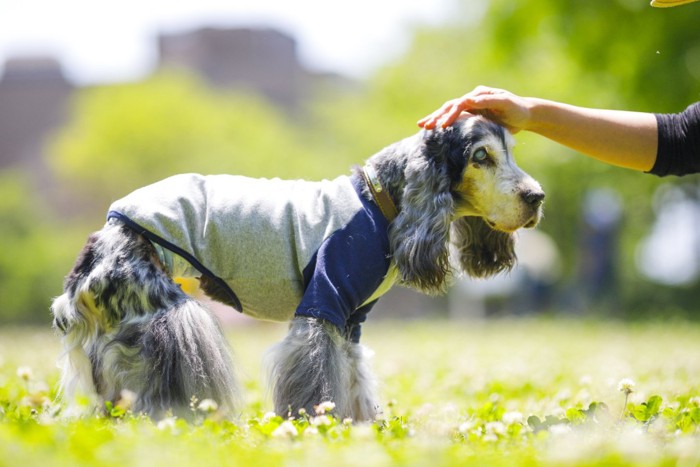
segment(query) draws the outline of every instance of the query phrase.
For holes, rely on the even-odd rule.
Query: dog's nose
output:
[[[525,191],[521,193],[522,199],[529,205],[533,207],[539,207],[542,203],[545,197],[545,193],[541,191]]]

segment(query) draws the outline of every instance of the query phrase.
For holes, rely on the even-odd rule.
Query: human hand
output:
[[[526,128],[530,118],[530,107],[527,98],[520,97],[504,90],[482,86],[479,86],[472,91],[459,98],[449,100],[437,110],[417,122],[420,127],[427,129],[433,129],[438,126],[445,128],[453,123],[465,111],[482,115],[504,126],[514,133]]]

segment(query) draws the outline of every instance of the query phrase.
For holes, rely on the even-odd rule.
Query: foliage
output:
[[[456,3],[451,23],[417,31],[413,46],[402,60],[378,73],[371,81],[371,90],[362,106],[395,110],[383,113],[383,122],[400,121],[407,125],[448,99],[461,95],[480,84],[508,89],[522,95],[533,95],[585,106],[657,112],[675,112],[700,99],[700,37],[697,33],[700,8],[682,8],[662,10],[650,8],[648,2],[632,0],[593,0],[583,3],[540,0],[473,2],[465,0]],[[547,193],[546,216],[540,228],[553,236],[563,256],[566,273],[562,285],[572,281],[577,288],[582,223],[582,204],[587,191],[597,188],[613,189],[621,195],[624,203],[624,216],[618,256],[622,297],[628,300],[641,292],[648,292],[642,302],[654,296],[655,287],[640,286],[640,276],[633,266],[638,242],[648,231],[654,219],[652,196],[661,183],[697,184],[697,177],[661,179],[595,162],[535,135],[522,133],[517,136],[516,156],[520,165],[542,183]]]
[[[121,84],[78,91],[71,123],[58,133],[52,146],[50,162],[61,177],[72,184],[79,183],[87,194],[105,203],[134,189],[173,174],[190,172],[209,173],[232,173],[253,176],[314,179],[348,172],[350,162],[325,155],[308,147],[302,125],[294,125],[295,120],[259,97],[242,93],[227,93],[210,90],[192,76],[170,73],[158,74],[138,83]],[[354,161],[361,162],[361,156]]]
[[[0,322],[14,321],[50,323],[49,306],[51,297],[60,294],[62,278],[66,273],[78,250],[78,243],[84,239],[84,234],[76,235],[75,231],[56,221],[46,210],[42,201],[33,196],[34,191],[26,176],[19,172],[7,172],[0,172],[0,238],[2,238],[2,254],[0,254]]]
[[[404,56],[354,88],[316,87],[309,93],[305,109],[288,114],[261,98],[244,92],[216,92],[191,76],[168,72],[155,75],[139,82],[78,89],[69,124],[57,133],[49,148],[48,160],[64,187],[75,193],[77,212],[93,226],[99,225],[108,203],[137,187],[179,172],[237,173],[255,176],[320,179],[340,175],[388,144],[417,132],[415,121],[447,99],[464,93],[481,83],[522,93],[589,106],[663,112],[678,111],[700,98],[700,37],[696,31],[700,18],[700,8],[651,9],[643,0],[591,0],[582,4],[555,0],[537,0],[477,2],[458,0],[447,23],[415,30],[413,44]],[[533,134],[518,134],[517,162],[543,184],[547,193],[546,216],[539,228],[554,238],[564,261],[564,273],[556,289],[567,302],[582,289],[580,267],[586,253],[582,252],[582,205],[588,191],[598,188],[614,189],[624,201],[624,216],[616,256],[620,280],[615,290],[618,299],[605,304],[621,317],[639,316],[645,311],[697,316],[697,284],[683,289],[651,286],[634,267],[638,245],[655,220],[652,198],[660,184],[684,184],[686,193],[696,193],[697,176],[663,180],[591,161]],[[60,222],[47,219],[28,184],[10,183],[3,188],[2,229],[7,229],[6,247],[0,257],[0,317],[44,317],[48,297],[54,295],[85,235],[72,216]],[[12,180],[14,172],[2,178]]]
[[[225,465],[460,465],[695,465],[700,451],[700,394],[698,341],[700,328],[684,324],[606,325],[582,322],[504,321],[463,326],[446,323],[375,323],[362,334],[366,344],[377,351],[376,365],[385,412],[372,424],[356,424],[334,418],[328,404],[293,421],[266,411],[269,406],[257,377],[260,353],[284,333],[284,327],[243,326],[229,332],[248,393],[240,418],[222,421],[212,402],[193,400],[194,424],[170,417],[156,422],[131,412],[125,404],[110,404],[102,414],[66,419],[56,398],[58,342],[44,331],[6,330],[0,338],[0,457],[6,465],[191,465],[198,462]]]

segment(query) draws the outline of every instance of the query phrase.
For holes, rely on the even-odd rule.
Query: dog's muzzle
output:
[[[538,209],[543,203],[545,197],[545,193],[541,191],[529,191],[521,193],[521,197],[523,201],[534,209]]]
[[[541,217],[541,208],[543,204],[545,196],[544,192],[540,190],[529,190],[521,193],[521,198],[528,207],[528,208],[532,210],[532,218],[523,226],[526,228],[533,228],[538,224]]]

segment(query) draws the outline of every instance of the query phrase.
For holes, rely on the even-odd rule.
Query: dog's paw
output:
[[[62,334],[67,334],[72,327],[76,320],[75,315],[70,299],[67,294],[64,294],[55,298],[52,304],[51,309],[54,317],[52,322],[53,328],[59,330]]]

